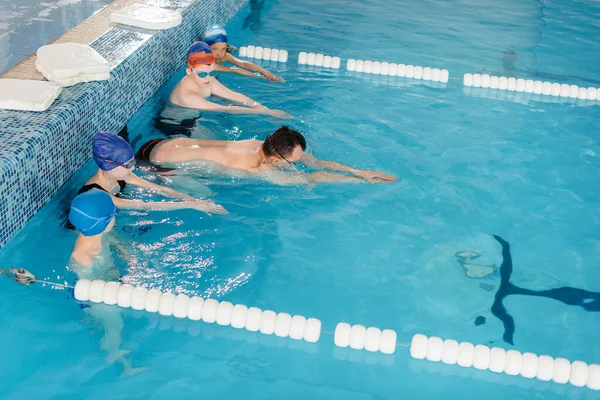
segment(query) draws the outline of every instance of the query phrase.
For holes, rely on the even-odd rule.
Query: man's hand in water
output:
[[[291,119],[294,117],[293,116],[281,110],[278,110],[268,109],[267,114],[268,115],[278,119]]]
[[[264,78],[270,82],[285,82],[284,78],[281,77],[273,74],[266,74],[268,75],[264,75]]]
[[[211,200],[197,200],[190,203],[193,208],[204,212],[210,216],[214,213],[215,214],[228,214],[227,210],[222,206],[215,203]]]
[[[373,183],[389,183],[397,181],[396,177],[379,172],[375,171],[359,171],[354,175],[368,182]]]

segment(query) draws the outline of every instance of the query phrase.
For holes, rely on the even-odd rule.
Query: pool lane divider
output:
[[[463,77],[463,85],[467,87],[496,89],[514,92],[520,92],[557,97],[585,100],[600,100],[600,89],[593,87],[586,88],[575,85],[562,84],[553,82],[501,76],[497,76],[485,74],[476,74],[466,73]]]
[[[288,50],[273,49],[259,46],[250,45],[239,48],[239,53],[240,57],[259,59],[267,61],[276,61],[284,63],[288,61]]]
[[[398,342],[396,331],[340,322],[333,333],[321,330],[321,320],[269,310],[223,301],[170,293],[121,283],[98,280],[79,279],[74,288],[75,300],[110,305],[169,316],[212,323],[269,335],[315,343],[319,341],[322,333],[333,334],[335,346],[392,355],[399,346],[409,346]],[[545,355],[538,356],[532,353],[521,353],[517,351],[468,343],[416,334],[410,345],[410,354],[413,358],[477,369],[544,381],[553,381],[559,384],[569,383],[574,386],[600,390],[600,365],[552,357]]]

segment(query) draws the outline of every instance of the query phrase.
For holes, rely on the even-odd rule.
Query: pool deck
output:
[[[67,35],[75,33],[108,60],[113,68],[110,80],[78,84],[64,89],[61,95],[46,112],[33,112],[0,110],[0,221],[0,247],[13,237],[56,192],[91,156],[91,137],[100,130],[118,132],[141,105],[149,99],[185,62],[185,50],[205,27],[212,23],[226,24],[248,0],[195,1],[191,0],[149,0],[142,3],[181,11],[183,18],[182,24],[169,30],[157,31],[112,24],[97,39],[90,41],[89,25],[96,25],[91,19],[106,19],[108,14],[102,11],[75,27],[57,41],[76,41]],[[33,56],[29,55],[23,61],[4,73],[3,77],[27,79],[42,79],[33,68]],[[131,0],[118,0],[107,7],[113,7]]]

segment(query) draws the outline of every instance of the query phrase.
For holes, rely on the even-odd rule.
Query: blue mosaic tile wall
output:
[[[145,102],[176,72],[185,64],[185,51],[206,26],[213,23],[226,24],[248,0],[152,0],[149,5],[181,10],[184,19],[180,26],[164,31],[152,31],[119,25],[109,31],[90,45],[114,66],[110,80],[80,84],[65,89],[50,109],[42,113],[0,110],[0,248],[16,234],[56,192],[91,156],[91,137],[100,130],[118,132],[141,105]]]

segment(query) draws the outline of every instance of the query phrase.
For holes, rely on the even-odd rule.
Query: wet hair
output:
[[[279,156],[287,157],[291,155],[297,145],[301,146],[302,150],[306,150],[306,141],[303,135],[296,131],[286,126],[282,126],[267,137],[262,146],[262,150],[267,157],[274,156],[281,157]]]

